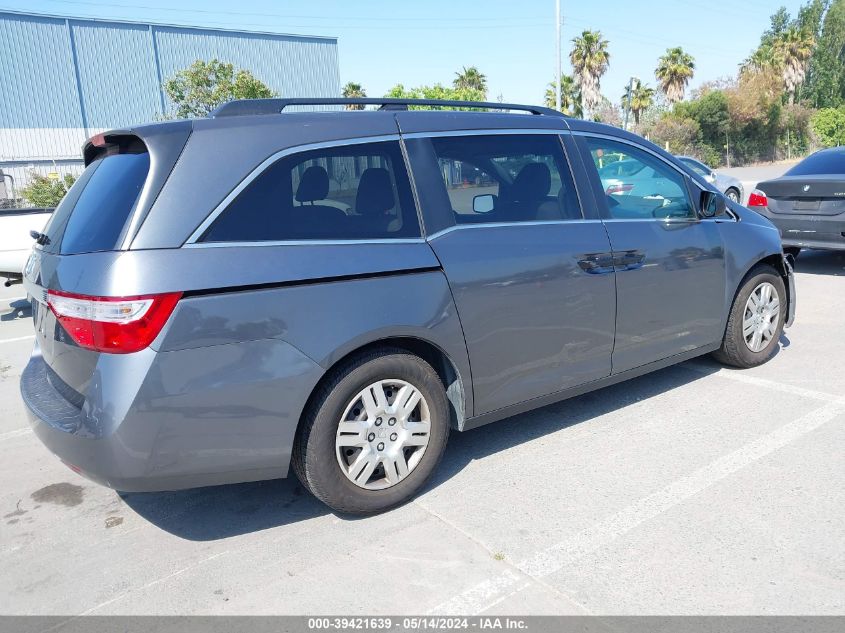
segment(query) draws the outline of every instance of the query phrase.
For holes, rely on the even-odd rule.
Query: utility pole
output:
[[[556,86],[555,95],[556,110],[561,111],[561,91],[562,87],[561,83],[561,4],[560,0],[556,0],[556,72],[554,84]]]
[[[638,78],[632,76],[629,81],[628,91],[627,98],[627,106],[625,110],[625,114],[623,130],[627,131],[628,129],[629,116],[631,111],[631,107],[632,95],[634,87],[634,82],[639,82]]]

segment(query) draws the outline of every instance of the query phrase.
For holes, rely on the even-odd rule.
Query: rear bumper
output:
[[[789,247],[795,247],[836,250],[845,250],[845,217],[841,214],[832,216],[793,215],[772,213],[766,208],[756,210],[772,222],[780,232],[783,245]]]
[[[48,367],[37,348],[21,377],[21,393],[32,429],[45,446],[75,471],[97,483],[120,491],[133,492],[171,490],[286,477],[293,439],[304,402],[323,370],[288,344],[278,341],[254,342],[161,353],[148,349],[139,353],[148,370],[137,379],[137,388],[133,386],[134,371],[120,371],[115,365],[131,356],[105,355],[81,408],[64,397],[48,374]],[[226,361],[250,357],[250,350],[237,348],[259,344],[281,364],[271,376],[260,366],[239,381],[235,370]],[[220,386],[221,371],[230,377],[229,384]]]

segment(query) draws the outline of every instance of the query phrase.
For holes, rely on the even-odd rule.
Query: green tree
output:
[[[601,78],[608,68],[610,57],[608,50],[609,42],[603,38],[600,31],[586,30],[572,40],[573,47],[570,53],[570,61],[574,71],[574,75],[581,97],[581,108],[585,117],[589,116],[590,111],[600,103],[601,99],[600,82]]]
[[[384,96],[389,98],[412,99],[425,99],[448,100],[471,101],[485,101],[485,95],[476,89],[470,88],[460,88],[446,87],[439,83],[432,86],[422,86],[410,89],[406,89],[403,84],[397,84],[388,91]],[[410,106],[410,109],[428,109],[428,106]]]
[[[352,82],[348,82],[342,89],[342,96],[345,98],[364,98],[367,96],[365,91],[361,84]],[[358,104],[348,104],[345,109],[352,110],[363,110],[365,106]]]
[[[457,90],[472,90],[477,91],[483,95],[483,100],[486,99],[487,87],[487,81],[486,76],[479,71],[477,67],[473,66],[468,68],[464,66],[461,70],[455,73],[456,77],[453,81],[453,87]]]
[[[655,90],[642,83],[641,81],[636,81],[632,89],[631,84],[625,85],[625,92],[622,98],[623,109],[630,107],[631,114],[633,114],[635,125],[639,125],[641,113],[646,109],[652,106],[654,100]]]
[[[275,96],[273,91],[248,71],[243,69],[236,71],[232,64],[213,59],[209,61],[197,60],[189,68],[179,71],[164,83],[164,89],[173,104],[175,116],[179,118],[200,117],[206,116],[219,105],[234,99],[247,99],[270,98]]]
[[[694,74],[695,66],[694,58],[680,47],[668,48],[666,53],[659,59],[655,74],[670,106],[683,100],[687,86]]]
[[[56,207],[76,180],[74,176],[67,174],[62,179],[52,179],[31,171],[30,175],[29,184],[22,189],[21,193],[22,197],[37,207],[52,208]]]
[[[577,84],[574,78],[570,75],[562,74],[560,78],[560,93],[561,111],[572,116],[578,117],[582,116],[580,97]],[[555,91],[558,85],[554,82],[550,82],[545,93],[545,105],[550,108],[556,108],[556,98]]]
[[[813,106],[820,108],[836,107],[845,102],[845,0],[832,0],[824,16],[816,47],[810,62],[807,90],[802,93]]]
[[[810,124],[813,131],[820,144],[826,147],[832,147],[845,145],[845,108],[824,108],[816,112],[811,118]]]

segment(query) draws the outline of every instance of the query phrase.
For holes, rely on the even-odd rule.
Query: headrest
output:
[[[361,175],[356,196],[356,211],[362,215],[374,215],[392,209],[395,205],[394,193],[390,175],[386,168],[367,168]]]
[[[539,200],[547,196],[551,188],[551,175],[548,166],[544,163],[529,163],[522,168],[514,181],[511,191],[513,200],[522,202]]]
[[[329,180],[327,172],[322,166],[316,165],[312,165],[307,168],[302,175],[295,196],[296,202],[312,202],[325,199],[328,194],[329,188]]]

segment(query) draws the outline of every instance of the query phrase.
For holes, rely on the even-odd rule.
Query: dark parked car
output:
[[[750,196],[748,206],[769,219],[780,231],[785,250],[797,256],[801,248],[845,250],[845,147],[837,147],[819,151],[809,156],[786,172],[783,177],[759,183],[756,190]]]
[[[225,104],[208,119],[159,123],[97,135],[84,146],[85,170],[40,236],[25,269],[25,284],[34,301],[35,349],[20,384],[37,437],[73,469],[91,479],[122,491],[147,491],[286,477],[290,465],[312,493],[340,512],[376,512],[403,502],[420,489],[442,456],[450,430],[466,430],[708,353],[738,368],[759,365],[775,354],[782,328],[793,320],[795,297],[791,271],[771,222],[731,202],[666,152],[636,135],[535,107],[419,101],[409,105],[468,106],[527,111],[531,114],[408,110],[409,102],[390,100],[322,100],[328,104],[381,105],[378,111],[283,112],[287,106],[315,103],[307,100],[260,100]],[[633,191],[607,193],[599,174],[608,160],[642,163],[653,182]]]

